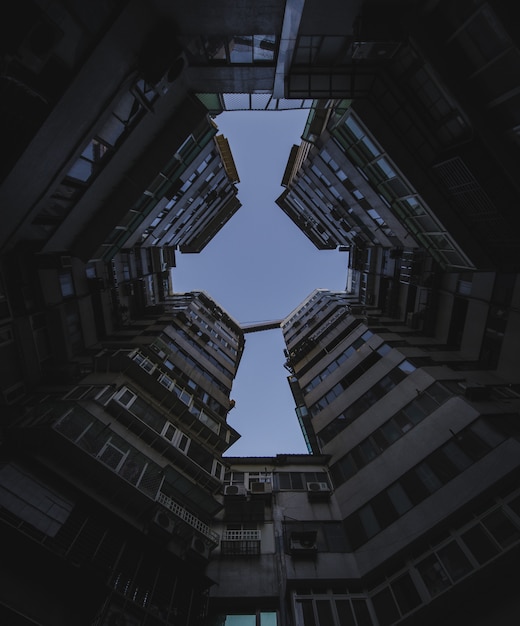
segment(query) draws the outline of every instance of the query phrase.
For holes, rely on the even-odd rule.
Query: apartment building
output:
[[[518,280],[518,89],[514,81],[520,60],[514,6],[500,0],[414,2],[365,0],[319,2],[132,1],[48,3],[26,0],[8,8],[2,24],[2,129],[5,152],[1,167],[0,352],[1,356],[0,507],[2,542],[0,621],[15,625],[320,626],[414,624],[516,625],[520,524],[518,351],[520,296]],[[205,293],[175,294],[169,281],[175,250],[199,252],[238,208],[236,166],[211,116],[226,108],[288,108],[311,107],[301,146],[292,151],[279,204],[319,248],[351,250],[345,292],[315,291],[281,322],[296,413],[311,454],[242,459],[224,456],[239,435],[227,422],[232,384],[244,347],[242,327]]]
[[[388,318],[355,314],[340,294],[317,290],[282,322],[287,351],[290,385],[310,451],[331,457],[328,466],[343,527],[355,567],[348,575],[361,584],[371,620],[354,623],[434,623],[440,616],[450,624],[461,620],[466,610],[468,623],[493,623],[493,611],[512,611],[503,621],[511,624],[516,610],[512,596],[504,599],[504,606],[490,598],[470,604],[464,585],[484,587],[497,578],[502,556],[504,567],[500,580],[506,589],[511,575],[509,548],[518,549],[518,519],[514,511],[518,494],[518,380],[507,347],[492,365],[475,344],[478,312],[483,299],[467,297],[468,323],[461,325],[460,304],[453,307],[450,323],[446,303],[440,307],[436,338]],[[500,531],[490,530],[497,520],[512,533],[511,540],[499,537]],[[492,534],[493,556],[485,557],[478,553],[488,541],[488,533]],[[471,289],[484,289],[488,276]],[[510,337],[516,336],[515,323],[509,325]],[[484,333],[485,317],[480,317],[480,334]],[[309,595],[309,603],[316,606],[319,598]],[[461,596],[453,587],[461,580]],[[441,589],[433,580],[442,578]],[[454,571],[455,561],[463,568]]]
[[[36,389],[13,414],[3,433],[0,499],[4,558],[2,562],[3,577],[10,582],[2,594],[2,611],[6,623],[77,624],[152,624],[170,623],[199,624],[207,612],[207,594],[211,581],[203,574],[211,552],[219,543],[211,521],[223,506],[215,496],[225,476],[222,455],[240,435],[227,424],[231,387],[243,349],[243,336],[235,320],[202,292],[173,296],[168,313],[152,315],[115,335],[83,363],[90,371],[72,384],[64,381]],[[53,565],[52,576],[42,574]]]

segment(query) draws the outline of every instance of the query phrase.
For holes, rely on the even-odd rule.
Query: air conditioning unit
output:
[[[272,494],[272,484],[267,482],[250,482],[250,490],[251,494]]]
[[[168,533],[172,533],[175,527],[175,520],[169,515],[165,511],[157,510],[154,515],[153,521],[155,525],[159,527],[164,531]]]
[[[204,559],[209,559],[210,553],[210,548],[208,544],[204,540],[198,536],[195,535],[191,538],[188,550],[189,555]]]
[[[325,492],[330,493],[330,488],[327,482],[310,482],[308,483],[307,484],[307,490],[310,492]]]
[[[295,557],[314,557],[317,553],[317,531],[305,531],[303,532],[292,532],[290,538],[290,554]]]
[[[246,489],[244,484],[237,484],[235,485],[228,485],[224,487],[224,495],[227,496],[245,496],[246,494]]]
[[[331,492],[331,490],[327,482],[307,482],[307,491],[309,499],[329,499]]]

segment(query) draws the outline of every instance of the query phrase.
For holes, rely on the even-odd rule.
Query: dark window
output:
[[[402,614],[405,614],[421,604],[421,600],[416,588],[409,574],[405,574],[396,580],[392,582],[391,586]]]
[[[459,472],[447,455],[445,454],[443,448],[435,452],[428,457],[428,465],[433,471],[442,484],[445,484],[457,476]]]
[[[316,606],[320,625],[325,625],[334,624],[332,613],[331,605],[329,600],[316,600]]]
[[[347,600],[336,600],[335,604],[341,626],[356,626],[355,623],[350,602]]]
[[[387,441],[391,444],[402,436],[400,430],[397,426],[393,420],[390,420],[381,427],[380,431]]]
[[[499,552],[498,548],[480,525],[478,525],[462,534],[462,538],[480,564],[484,564]]]
[[[414,471],[410,471],[401,477],[399,482],[403,487],[414,506],[418,504],[426,498],[429,494],[427,489]]]
[[[358,513],[354,513],[345,519],[344,526],[348,542],[350,545],[351,550],[355,550],[360,546],[367,541],[367,536],[365,532]]]
[[[435,555],[432,554],[426,558],[417,565],[417,568],[430,594],[434,597],[445,589],[451,586],[451,582],[443,567]]]
[[[468,573],[473,569],[469,561],[461,549],[455,541],[454,541],[436,552],[454,582],[458,580]]]
[[[504,548],[505,548],[517,541],[520,536],[520,531],[501,510],[497,510],[485,517],[482,521],[484,525],[500,544]]]
[[[379,494],[371,500],[371,505],[377,520],[381,528],[385,528],[394,522],[399,516],[386,491]]]
[[[390,589],[387,587],[373,596],[372,601],[380,626],[389,626],[400,618],[400,615]]]
[[[477,461],[485,455],[492,448],[468,428],[465,431],[461,432],[456,435],[456,441],[459,446],[473,461]]]
[[[314,616],[312,600],[300,600],[298,603],[300,604],[303,616],[304,626],[316,626],[316,622]]]
[[[372,621],[368,609],[367,605],[365,600],[361,599],[353,598],[352,603],[357,621],[358,626],[372,626]]]

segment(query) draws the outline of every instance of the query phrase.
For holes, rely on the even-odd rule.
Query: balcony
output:
[[[251,556],[260,555],[261,551],[261,532],[258,530],[228,530],[223,533],[221,544],[221,551],[222,555],[233,556]]]
[[[219,535],[210,529],[210,527],[173,500],[161,492],[159,492],[156,499],[159,503],[173,513],[178,518],[209,540],[214,546],[218,545],[219,539]]]

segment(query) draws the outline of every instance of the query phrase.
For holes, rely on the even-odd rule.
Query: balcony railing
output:
[[[213,531],[212,531],[210,527],[170,498],[161,492],[159,492],[156,497],[156,501],[175,514],[179,518],[203,535],[216,545],[219,543],[219,535]]]
[[[223,534],[220,546],[221,554],[231,556],[255,556],[261,554],[261,534],[259,530],[226,530]]]
[[[229,541],[252,541],[250,540],[260,541],[261,535],[259,530],[228,530],[223,533],[222,540]]]

